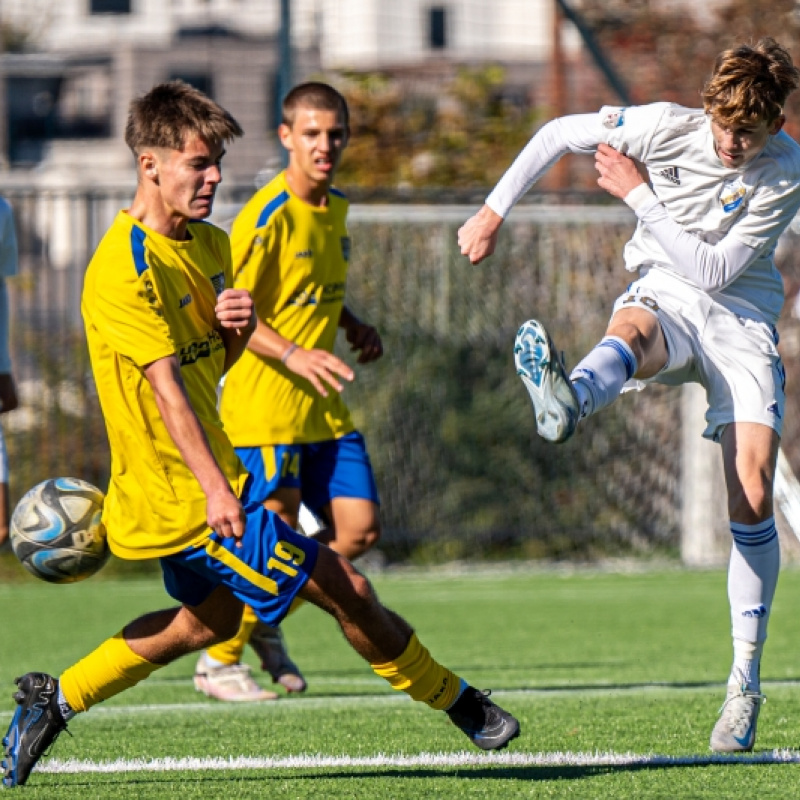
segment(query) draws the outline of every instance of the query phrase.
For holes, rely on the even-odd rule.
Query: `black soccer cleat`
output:
[[[32,671],[15,680],[18,689],[13,697],[18,705],[6,735],[2,740],[4,759],[1,764],[3,772],[2,784],[4,788],[12,788],[25,784],[34,766],[62,731],[67,727],[58,705],[58,680],[46,674]]]
[[[446,711],[452,722],[465,733],[476,746],[484,750],[499,750],[505,748],[509,742],[519,735],[520,727],[517,719],[489,699],[490,690],[483,691],[468,686],[451,708]]]

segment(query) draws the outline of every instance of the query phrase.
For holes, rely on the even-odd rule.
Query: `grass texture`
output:
[[[191,682],[195,658],[185,658],[154,674],[148,681],[76,718],[20,792],[26,798],[355,798],[362,799],[577,797],[584,798],[683,798],[797,797],[800,738],[800,664],[798,659],[800,571],[786,570],[779,584],[761,678],[768,701],[762,710],[756,751],[750,756],[719,757],[709,753],[708,738],[722,700],[731,655],[725,574],[720,571],[686,571],[667,567],[629,570],[545,570],[518,567],[475,571],[435,570],[373,575],[373,582],[382,600],[409,620],[435,656],[479,688],[492,688],[494,698],[520,718],[522,733],[506,752],[489,756],[476,751],[447,718],[389,689],[347,646],[333,621],[317,609],[305,606],[284,624],[291,651],[310,683],[306,695],[251,705],[217,704],[196,693]],[[5,729],[13,711],[13,677],[31,669],[57,674],[139,613],[171,605],[157,579],[111,580],[101,574],[81,584],[55,587],[25,577],[0,585],[2,643],[0,647],[0,722]]]

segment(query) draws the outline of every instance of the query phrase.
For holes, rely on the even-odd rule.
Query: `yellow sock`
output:
[[[434,660],[427,649],[419,641],[416,634],[412,634],[407,648],[396,660],[383,664],[371,664],[372,668],[375,673],[388,681],[393,688],[405,692],[415,700],[424,702],[434,709],[444,710],[450,707],[459,695],[461,680],[458,676]]]
[[[131,649],[121,632],[105,641],[94,651],[64,672],[60,678],[60,686],[66,700],[75,712],[84,712],[94,705],[115,695],[133,686],[164,665],[152,663],[138,655]]]
[[[257,622],[256,614],[251,607],[245,604],[239,630],[234,638],[208,648],[207,653],[209,657],[220,663],[230,665],[239,663],[251,633]]]

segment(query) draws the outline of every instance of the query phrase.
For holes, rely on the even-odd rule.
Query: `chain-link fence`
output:
[[[380,328],[387,349],[382,362],[360,369],[355,384],[347,389],[349,402],[368,439],[384,501],[385,549],[392,557],[463,558],[503,555],[575,557],[678,547],[680,496],[680,393],[652,386],[643,398],[625,397],[608,411],[582,425],[576,437],[560,447],[543,442],[535,433],[531,407],[513,366],[513,338],[520,323],[534,315],[544,320],[571,365],[602,336],[613,301],[630,279],[621,264],[621,247],[632,232],[632,218],[624,209],[519,207],[502,233],[497,254],[476,268],[457,252],[456,232],[470,212],[463,208],[384,209],[364,206],[352,212],[353,260],[347,297],[354,310]]]
[[[650,387],[643,398],[626,396],[605,413],[586,422],[572,441],[556,447],[537,438],[527,396],[513,370],[512,345],[517,326],[532,315],[544,319],[571,364],[601,336],[613,301],[629,279],[619,256],[634,223],[624,208],[520,207],[505,228],[495,257],[475,268],[457,252],[456,231],[470,211],[460,207],[355,207],[351,212],[352,262],[348,285],[348,304],[382,331],[386,354],[380,362],[357,369],[357,380],[345,391],[357,424],[366,436],[382,496],[385,534],[380,549],[392,560],[442,560],[499,556],[578,557],[677,547],[679,542],[680,476],[679,392]],[[108,475],[107,445],[78,315],[84,265],[116,210],[127,203],[130,195],[38,193],[11,195],[20,241],[20,275],[9,283],[12,302],[12,351],[22,407],[3,418],[12,468],[12,502],[37,481],[56,475],[75,475],[104,486]],[[220,203],[220,217],[234,208]]]

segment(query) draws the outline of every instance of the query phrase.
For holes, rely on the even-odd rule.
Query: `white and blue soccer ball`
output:
[[[38,578],[51,583],[73,583],[86,579],[98,571],[107,562],[110,552],[101,518],[105,494],[92,484],[77,478],[56,478],[43,481],[27,492],[17,505],[10,521],[10,540],[13,551],[25,569]]]

